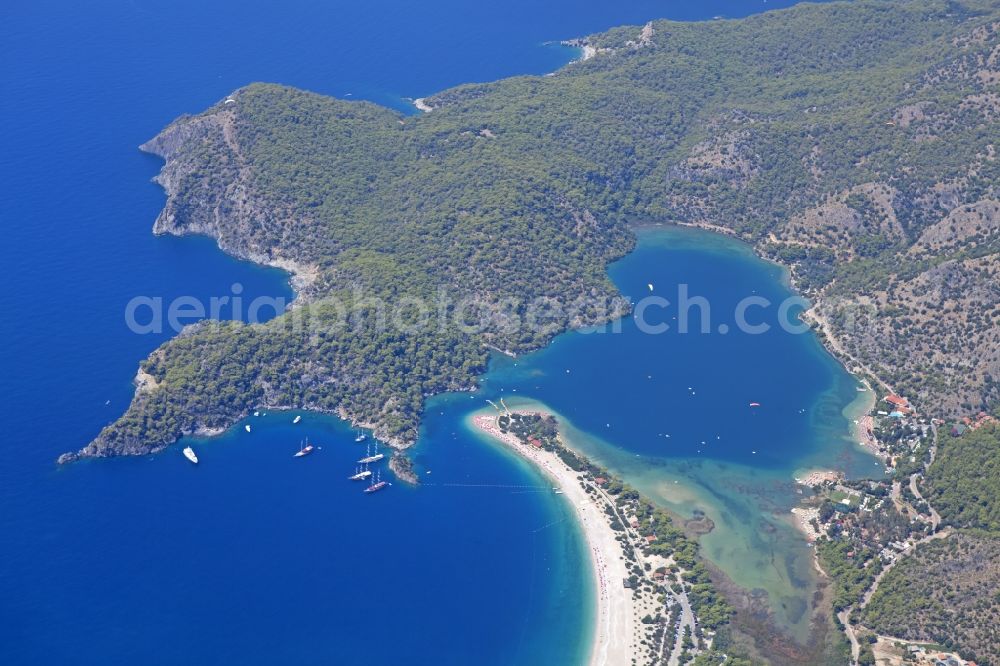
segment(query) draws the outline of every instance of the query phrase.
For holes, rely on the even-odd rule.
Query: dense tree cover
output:
[[[104,430],[104,447],[93,453],[128,452],[140,441],[138,452],[167,443],[191,432],[224,428],[260,404],[278,408],[304,407],[320,410],[370,415],[389,434],[406,432],[422,409],[426,395],[469,387],[469,377],[486,369],[487,351],[467,336],[420,332],[410,333],[378,326],[374,317],[358,317],[349,326],[330,316],[319,303],[301,309],[290,318],[259,326],[232,322],[206,322],[191,328],[142,363],[142,368],[157,384],[156,390],[138,393],[131,409],[111,428]]]
[[[962,531],[947,538],[934,540],[921,544],[911,556],[905,558],[888,572],[861,615],[864,625],[881,634],[937,643],[956,650],[965,658],[987,666],[1000,664],[1000,626],[995,622],[1000,613],[1000,541],[996,535],[977,531]]]
[[[888,496],[889,481],[876,482],[860,480],[846,483],[864,493],[864,509],[860,504],[848,506],[834,501],[828,496],[819,506],[819,521],[828,525],[823,536],[815,543],[818,562],[829,577],[834,612],[857,606],[889,561],[883,549],[898,553],[898,548],[893,546],[923,535],[928,528],[923,523],[912,522],[908,516],[900,512]]]
[[[833,606],[835,611],[839,611],[858,602],[883,567],[877,552],[846,539],[825,539],[818,542],[816,546],[820,564],[831,580],[833,595]]]
[[[548,415],[543,416],[536,413],[513,413],[509,415],[503,414],[498,417],[498,425],[502,430],[512,433],[524,442],[536,442],[546,450],[555,451],[560,448],[564,448],[558,440],[558,424],[554,416]],[[577,466],[573,469],[582,469]]]
[[[753,666],[754,662],[747,658],[733,655],[714,650],[710,650],[696,655],[692,662],[693,666]]]
[[[538,347],[563,329],[608,320],[624,311],[604,268],[632,248],[631,222],[710,223],[728,228],[792,269],[798,286],[810,294],[851,302],[914,290],[941,296],[929,305],[887,300],[878,315],[888,328],[852,337],[850,312],[827,316],[844,345],[906,393],[971,410],[1000,396],[1000,386],[961,343],[983,339],[996,325],[990,268],[964,291],[984,294],[967,323],[951,324],[957,263],[996,256],[1000,242],[985,226],[931,251],[920,245],[921,235],[954,209],[1000,198],[1000,161],[991,157],[999,132],[988,101],[997,88],[987,66],[1000,10],[989,0],[856,1],[802,6],[740,20],[687,23],[654,20],[647,40],[632,26],[589,38],[602,53],[549,75],[462,86],[431,96],[432,113],[409,117],[365,102],[346,102],[277,85],[251,84],[201,114],[176,120],[148,149],[168,158],[162,179],[170,194],[157,231],[211,234],[230,253],[260,261],[293,261],[316,272],[296,309],[266,324],[204,323],[162,346],[142,365],[151,380],[120,419],[103,430],[84,455],[144,454],[192,432],[224,428],[259,405],[339,411],[400,446],[414,441],[427,396],[472,387],[492,348],[519,353]],[[996,430],[987,430],[943,441],[925,494],[951,524],[998,528]],[[692,601],[708,625],[721,625],[733,612],[709,585],[694,542],[650,506],[646,526],[686,570]],[[835,606],[853,604],[880,565],[877,557],[838,535],[817,545],[821,562],[834,579]],[[836,199],[848,209],[845,225],[824,220],[816,210]],[[410,300],[433,306],[426,323],[411,307],[394,326],[392,309]],[[529,326],[540,298],[560,306]],[[590,465],[567,449],[558,453],[577,470]],[[620,499],[635,492],[612,480],[607,490]],[[885,186],[887,205],[864,187]],[[813,215],[811,226],[791,222]]]
[[[1000,426],[993,424],[963,434],[957,437],[952,435],[949,427],[939,428],[939,450],[934,464],[930,467],[923,486],[923,494],[927,500],[940,514],[944,523],[960,527],[971,527],[1000,532]]]
[[[149,146],[169,159],[162,178],[171,196],[157,226],[160,231],[211,233],[231,253],[260,260],[290,260],[315,269],[319,277],[303,292],[299,314],[324,323],[323,332],[295,333],[284,316],[261,326],[206,325],[162,346],[146,364],[160,388],[138,395],[123,419],[105,429],[83,453],[101,455],[152,450],[200,428],[221,427],[258,405],[338,409],[399,445],[414,441],[425,397],[435,392],[472,386],[490,347],[519,352],[535,348],[566,328],[605,320],[623,312],[604,267],[632,247],[631,221],[714,222],[762,243],[791,217],[856,184],[882,180],[893,183],[899,202],[916,202],[937,183],[964,178],[959,200],[991,192],[993,163],[984,164],[971,180],[965,155],[984,154],[992,127],[971,112],[937,121],[934,141],[915,141],[915,129],[889,126],[886,122],[902,104],[952,109],[963,96],[982,87],[977,78],[930,74],[990,46],[956,39],[991,21],[989,2],[926,0],[904,3],[863,1],[803,6],[737,21],[694,23],[655,21],[647,44],[635,45],[638,28],[617,29],[590,41],[610,51],[546,77],[517,77],[490,84],[460,86],[428,99],[435,111],[411,118],[365,102],[347,102],[276,85],[252,84],[200,115],[179,119]],[[855,239],[857,260],[838,266],[822,247],[780,249],[809,285],[865,286],[891,250],[869,234]],[[434,311],[427,325],[403,332],[369,323],[356,327],[325,326],[337,309],[381,299],[393,307],[412,298],[434,305],[445,290],[445,326]],[[909,239],[934,219],[923,205],[901,205],[896,213]],[[539,300],[552,306],[535,323]],[[475,299],[480,309],[462,307],[465,299]]]

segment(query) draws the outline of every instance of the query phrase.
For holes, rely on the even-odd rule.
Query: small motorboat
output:
[[[296,415],[293,420],[292,423],[294,424],[298,424],[301,420],[301,415]]]

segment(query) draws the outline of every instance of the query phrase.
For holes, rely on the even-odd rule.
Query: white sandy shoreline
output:
[[[592,645],[588,662],[592,666],[616,666],[630,663],[631,655],[630,637],[633,633],[633,598],[621,582],[628,576],[624,553],[602,511],[588,495],[581,485],[578,473],[569,468],[556,454],[522,444],[514,435],[503,432],[497,427],[497,416],[479,414],[472,417],[471,422],[476,429],[502,442],[519,455],[535,464],[562,492],[574,509],[577,519],[588,545],[594,578],[597,608],[595,613]]]

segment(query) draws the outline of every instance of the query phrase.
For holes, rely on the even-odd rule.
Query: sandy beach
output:
[[[810,521],[819,517],[819,510],[815,508],[794,507],[791,512],[794,516],[794,521],[796,526],[806,537],[810,543],[814,542],[819,536],[819,534]]]
[[[832,481],[838,481],[843,479],[843,474],[839,472],[831,470],[813,470],[806,473],[795,477],[795,481],[800,484],[811,487],[817,486]]]
[[[476,428],[509,446],[513,450],[539,467],[573,506],[587,542],[592,561],[597,599],[591,656],[588,663],[594,666],[616,666],[630,663],[634,651],[631,643],[634,632],[634,604],[632,596],[621,582],[628,577],[623,551],[603,513],[581,486],[579,474],[571,469],[553,453],[522,444],[514,435],[502,432],[497,425],[497,417],[490,415],[477,415],[472,419]]]
[[[859,419],[855,429],[855,434],[858,440],[859,444],[870,450],[874,454],[881,457],[885,455],[885,453],[872,433],[874,428],[874,418],[869,414]]]

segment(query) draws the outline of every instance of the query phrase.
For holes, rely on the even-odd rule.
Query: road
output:
[[[668,662],[669,666],[678,666],[685,627],[690,627],[693,638],[695,633],[697,621],[689,600],[687,593],[683,591],[679,594],[672,591],[668,594],[674,597],[681,605],[680,621],[675,633],[675,639]],[[610,495],[600,486],[594,484],[590,487],[595,489],[611,510],[622,526],[625,533],[637,555],[642,552],[642,548],[645,544],[644,538],[633,529],[626,517],[618,508],[614,498]],[[683,586],[683,570],[679,570],[677,578]],[[666,637],[664,637],[661,653],[665,652],[667,645]],[[696,655],[699,650],[696,649],[691,652]]]
[[[933,530],[937,531],[941,522],[941,518],[937,511],[924,499],[920,493],[917,483],[918,478],[922,475],[915,473],[909,477],[909,486],[912,494],[919,500],[924,501],[927,505]]]
[[[941,522],[941,518],[939,514],[921,494],[918,487],[917,480],[921,476],[918,472],[910,476],[909,483],[910,489],[913,495],[919,500],[924,501],[927,505],[931,520],[932,528],[936,531],[939,527]],[[929,452],[929,459],[925,466],[925,473],[935,461],[938,442],[938,434],[937,427],[932,420],[931,428],[933,436]]]
[[[895,390],[867,365],[848,352],[832,332],[832,328],[824,315],[820,311],[823,303],[822,299],[817,299],[809,310],[803,313],[804,318],[813,320],[818,326],[823,334],[822,341],[844,364],[848,371],[852,371],[848,364],[852,364],[873,379],[879,385],[889,393],[894,394]]]
[[[851,644],[852,660],[852,665],[857,663],[860,651],[860,646],[857,639],[856,630],[849,622],[850,616],[855,607],[864,609],[877,590],[880,583],[886,574],[900,561],[915,550],[919,545],[932,540],[946,538],[952,533],[951,528],[939,529],[941,518],[937,511],[920,494],[917,482],[922,473],[914,473],[909,478],[909,487],[915,498],[923,501],[927,505],[933,532],[917,541],[904,553],[902,553],[880,571],[864,594],[859,604],[844,609],[837,615],[844,627],[845,634]],[[902,502],[901,493],[901,483],[897,481],[892,485],[891,499],[898,508],[902,505],[917,513],[913,507]],[[932,431],[933,435],[929,458],[924,470],[925,473],[934,461],[936,454],[938,438],[937,427],[932,423]]]
[[[845,634],[851,645],[851,651],[852,657],[851,662],[852,666],[858,662],[860,651],[860,646],[854,629],[849,620],[849,617],[854,607],[848,607],[837,614],[837,617],[843,625]]]
[[[679,658],[682,651],[682,644],[685,627],[690,627],[692,632],[692,640],[694,636],[696,619],[690,605],[689,600],[685,593],[679,596],[675,595],[681,607],[680,621],[676,629],[674,644],[668,662],[668,666],[679,666],[680,662]]]

